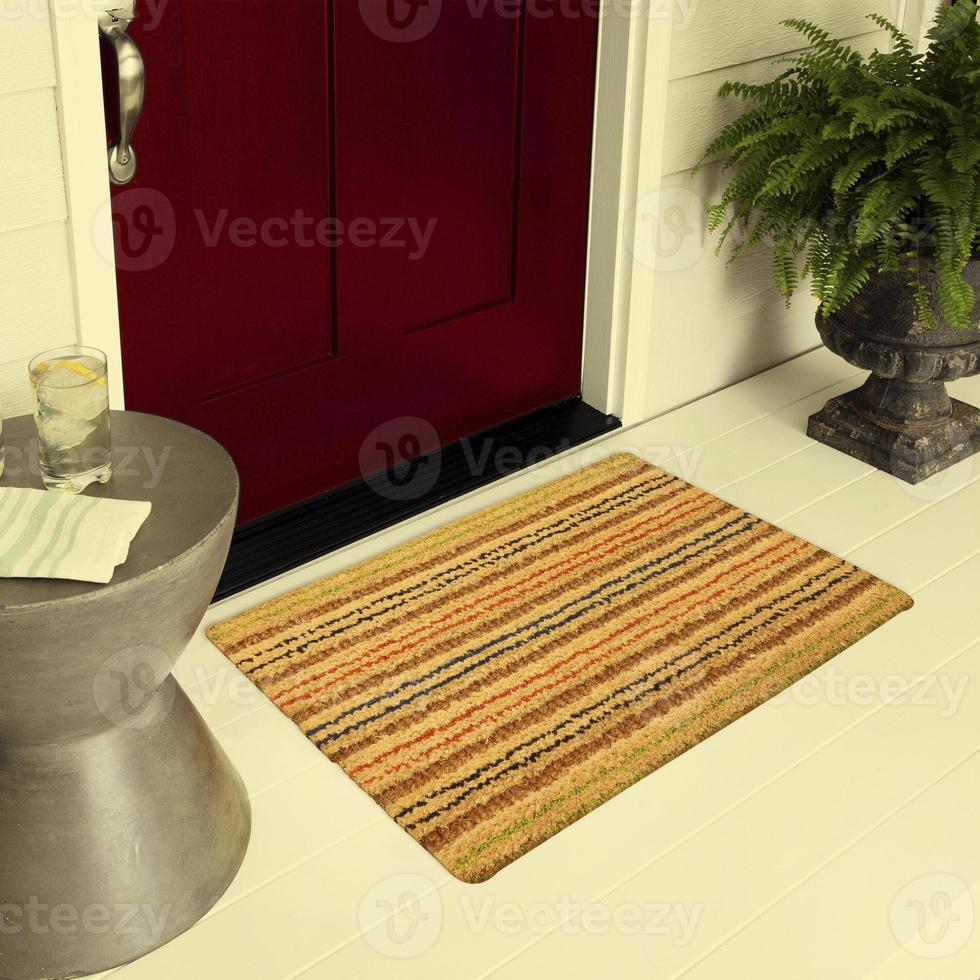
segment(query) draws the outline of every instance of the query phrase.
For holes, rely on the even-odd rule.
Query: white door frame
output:
[[[635,203],[651,200],[659,185],[673,0],[603,0],[599,37],[582,385],[585,401],[632,424],[643,417],[653,298],[653,269],[634,261],[633,237],[649,218]],[[58,101],[68,205],[68,225],[79,341],[105,350],[114,378],[114,407],[123,407],[120,339],[107,174],[97,14],[116,5],[113,0],[51,0],[51,14],[58,78]],[[147,70],[152,93],[152,63]]]
[[[649,248],[639,248],[638,235],[649,234],[657,217],[657,194],[661,181],[671,39],[673,34],[674,0],[606,0],[600,24],[583,361],[583,397],[587,403],[619,417],[627,426],[646,418],[646,384],[649,371],[649,349],[654,321],[654,271]]]
[[[112,259],[112,235],[97,16],[100,11],[115,6],[112,0],[51,0],[50,11],[57,78],[56,90],[68,214],[68,241],[76,316],[76,329],[79,342],[106,352],[111,381],[110,398],[113,408],[124,408],[124,395],[115,271]]]

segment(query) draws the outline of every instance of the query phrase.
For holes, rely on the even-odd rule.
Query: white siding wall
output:
[[[666,117],[662,192],[652,201],[640,202],[639,215],[657,215],[649,224],[651,255],[656,267],[654,313],[650,346],[646,414],[656,415],[747,377],[819,344],[813,324],[814,305],[804,289],[789,311],[772,285],[766,252],[728,267],[714,253],[714,241],[704,233],[704,209],[724,187],[719,166],[710,166],[692,179],[689,171],[720,127],[738,112],[738,106],[716,97],[719,86],[728,78],[759,82],[779,72],[772,59],[799,47],[799,35],[778,23],[789,16],[811,19],[866,51],[887,45],[889,38],[865,17],[875,11],[901,23],[905,3],[901,0],[719,0],[692,0],[678,5],[672,42]]]
[[[33,353],[58,344],[74,342],[77,333],[68,244],[66,199],[55,94],[56,77],[50,21],[44,0],[5,0],[0,5],[0,410],[8,416],[31,410],[25,365]]]

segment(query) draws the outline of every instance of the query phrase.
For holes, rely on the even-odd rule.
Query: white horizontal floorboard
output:
[[[763,830],[769,799],[760,800],[755,810],[742,813],[740,843],[773,862],[774,870],[755,877],[752,897],[744,892],[740,898],[748,900],[730,916],[731,930],[714,929],[676,961],[678,969],[670,976],[686,976],[710,955],[718,969],[726,941],[793,897],[818,874],[861,844],[904,810],[929,794],[945,776],[954,774],[961,766],[974,764],[980,754],[980,734],[974,721],[980,705],[977,682],[976,644],[942,668],[940,679],[964,680],[966,696],[949,716],[945,702],[931,703],[936,686],[929,677],[822,754],[816,763],[792,774],[780,791],[792,793],[796,809],[768,810],[787,821],[798,820],[796,829]],[[855,968],[855,962],[868,957],[876,964],[894,950],[894,944],[872,951],[860,947],[836,967],[834,975],[858,978],[868,975]],[[714,841],[704,857],[709,865],[722,848]],[[887,911],[873,906],[863,912],[873,922]],[[730,898],[714,889],[715,901],[727,904]],[[760,910],[749,916],[744,915],[757,902]],[[961,873],[967,870],[961,860],[957,865]],[[920,834],[928,829],[929,823],[919,828]],[[906,863],[904,876],[911,878]]]
[[[810,447],[810,442],[805,435],[807,419],[831,398],[854,387],[856,381],[852,377],[795,402],[720,438],[706,443],[679,457],[674,467],[675,460],[669,458],[664,465],[685,479],[710,492],[716,492],[726,485],[750,476]]]
[[[750,475],[722,485],[716,490],[717,495],[734,504],[752,512],[765,513],[773,523],[781,523],[794,514],[851,484],[870,477],[872,471],[868,466],[853,458],[817,443],[812,444]]]
[[[882,473],[874,473],[866,479],[842,488],[840,492],[825,498],[793,516],[787,526],[795,533],[833,552],[841,554],[872,540],[884,531],[907,521],[940,500],[963,489],[965,483],[975,481],[980,472],[974,472],[975,462],[968,461],[915,487],[897,481]],[[939,541],[935,544],[940,550],[945,542]]]
[[[970,463],[938,485],[910,488],[805,439],[805,414],[836,390],[852,385],[851,368],[821,350],[705,400],[501,482],[214,606],[207,615],[210,622],[357,561],[488,503],[511,496],[616,449],[633,449],[678,471],[685,458],[723,496],[796,532],[809,528],[868,569],[916,592],[916,606],[794,686],[540,846],[480,887],[456,882],[260,695],[250,694],[233,667],[199,634],[177,672],[242,774],[255,805],[255,835],[242,872],[214,912],[184,936],[117,974],[129,978],[236,976],[281,980],[293,977],[475,977],[490,973],[523,978],[547,971],[590,978],[614,963],[622,976],[671,976],[705,955],[724,963],[724,944],[779,909],[782,898],[808,895],[838,858],[874,842],[895,807],[929,806],[931,780],[979,741],[972,709],[941,720],[927,707],[902,702],[930,671],[974,669],[965,648],[977,640],[977,623],[966,615],[980,582],[980,535],[947,533],[951,523],[980,511],[980,482],[973,482]],[[566,902],[600,911],[626,903],[687,902],[700,916],[690,944],[675,945],[682,921],[669,915],[667,934],[588,933],[573,922],[558,930],[546,919]],[[400,922],[388,920],[406,886],[421,892],[418,955],[397,959]],[[871,698],[833,696],[855,684],[872,685]],[[914,839],[895,860],[899,866],[916,864]],[[978,398],[973,382],[959,386],[961,397]],[[884,955],[875,946],[865,954],[874,963]],[[424,930],[441,921],[435,941]],[[926,561],[913,560],[930,542]],[[765,980],[786,974],[752,973]]]
[[[686,975],[691,980],[711,980],[719,976],[778,976],[790,966],[794,980],[864,980],[873,976],[890,980],[972,980],[980,971],[980,935],[975,914],[980,908],[980,889],[974,885],[973,908],[951,906],[949,923],[925,918],[922,939],[907,902],[918,902],[927,914],[934,896],[949,885],[946,876],[955,868],[955,877],[968,884],[980,882],[980,848],[976,847],[977,812],[980,801],[980,756],[965,754],[964,762],[955,758],[936,760],[937,781],[828,865]],[[912,854],[902,859],[913,842]],[[969,709],[980,708],[974,699]],[[964,655],[976,657],[975,649]]]
[[[628,430],[630,443],[637,445],[691,448],[722,437],[769,414],[827,387],[853,376],[856,369],[822,346],[804,357],[795,358],[703,399],[698,400]],[[616,433],[617,439],[627,433]]]

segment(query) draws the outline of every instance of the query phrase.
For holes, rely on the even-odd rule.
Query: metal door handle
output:
[[[100,35],[112,45],[117,55],[119,91],[119,138],[108,146],[108,164],[110,180],[116,184],[125,184],[133,179],[137,168],[137,157],[131,141],[143,107],[145,88],[145,67],[140,51],[133,39],[126,33],[126,29],[135,17],[135,0],[128,0],[123,5],[100,14],[98,19]]]

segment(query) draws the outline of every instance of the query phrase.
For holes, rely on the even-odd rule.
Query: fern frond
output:
[[[923,320],[965,326],[973,321],[976,298],[962,271],[980,247],[980,25],[974,0],[958,0],[938,15],[929,52],[917,54],[911,41],[887,18],[872,13],[869,20],[888,34],[890,49],[864,56],[808,19],[792,18],[782,22],[806,39],[807,51],[775,61],[772,80],[759,83],[733,81],[722,86],[721,95],[742,100],[746,110],[721,130],[700,161],[721,157],[727,184],[708,212],[709,227],[730,262],[757,248],[772,247],[772,272],[777,288],[788,300],[806,277],[825,315],[851,302],[876,271],[907,274]],[[940,283],[934,295],[926,281]]]
[[[795,256],[787,242],[778,242],[774,250],[773,262],[774,278],[779,292],[789,301],[798,285],[799,275]]]
[[[965,113],[963,118],[957,126],[952,131],[952,145],[947,155],[950,162],[956,170],[962,173],[966,173],[980,161],[980,119]]]
[[[928,131],[924,132],[910,129],[903,129],[890,134],[886,139],[886,150],[884,160],[886,168],[890,170],[900,161],[912,154],[932,141],[934,135]]]
[[[871,13],[866,16],[879,27],[889,33],[892,39],[896,53],[902,56],[909,62],[913,61],[915,57],[911,41],[897,26],[882,15],[877,13]]]
[[[961,36],[971,24],[976,24],[977,12],[977,7],[974,0],[958,0],[952,7],[945,8],[941,11],[933,28],[928,32],[927,37],[935,43],[943,44],[951,41]]]
[[[851,189],[858,181],[868,168],[882,159],[882,151],[878,145],[872,145],[854,154],[835,174],[831,182],[831,188],[835,194],[840,195]]]

